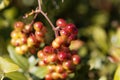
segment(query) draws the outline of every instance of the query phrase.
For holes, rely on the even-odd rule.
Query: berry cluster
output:
[[[57,48],[56,49],[62,46],[69,46],[70,42],[73,40],[75,40],[78,33],[78,29],[76,27],[73,23],[68,23],[68,25],[64,19],[58,19],[56,22],[56,26],[60,29],[59,32],[59,36],[57,37],[56,38],[52,43],[53,48]]]
[[[12,37],[11,42],[11,44],[16,47],[15,48],[16,53],[21,54],[23,54],[29,51],[31,53],[35,53],[36,51],[39,47],[40,43],[44,41],[44,35],[46,31],[46,29],[42,23],[43,22],[35,22],[32,27],[30,24],[26,24],[26,26],[23,22],[19,21],[14,24],[14,29],[11,33],[11,39]]]
[[[59,29],[58,32],[59,36],[56,37],[55,40],[53,40],[52,44],[49,46],[44,47],[43,50],[39,50],[37,54],[38,58],[40,59],[38,64],[40,65],[38,66],[47,66],[48,70],[48,74],[45,76],[45,80],[64,80],[68,77],[69,73],[71,73],[75,70],[76,66],[80,63],[80,56],[76,53],[78,52],[69,49],[69,46],[72,40],[75,40],[77,35],[78,31],[75,25],[71,23],[68,23],[68,25],[64,19],[58,19],[56,22],[57,28]]]

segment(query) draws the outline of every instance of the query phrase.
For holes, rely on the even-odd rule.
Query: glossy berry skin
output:
[[[50,54],[52,54],[54,50],[52,47],[53,46],[46,46],[43,50],[43,52]]]
[[[46,56],[44,52],[41,50],[39,50],[37,54],[37,57],[41,59],[45,58],[43,57]]]
[[[60,74],[56,72],[54,72],[51,74],[53,79],[58,80],[59,80],[60,76]]]
[[[22,30],[24,27],[24,23],[20,21],[19,21],[15,23],[14,26],[15,30]]]
[[[67,72],[63,72],[62,74],[61,72],[61,79],[65,80],[68,76],[68,73]]]
[[[36,44],[37,41],[35,35],[30,35],[32,36],[28,37],[27,41],[28,47],[30,47]]]
[[[56,69],[56,72],[60,73],[64,72],[64,69],[62,65],[57,65],[55,69]]]
[[[47,74],[45,77],[45,80],[53,80],[51,74]]]
[[[55,65],[48,65],[47,68],[49,72],[50,73],[55,71]]]
[[[67,58],[67,53],[66,52],[62,52],[62,51],[57,54],[59,60],[61,61],[65,61]]]
[[[56,26],[58,26],[62,28],[66,26],[67,23],[66,22],[64,19],[61,18],[56,21]]]
[[[76,54],[77,55],[73,55],[72,58],[73,63],[76,65],[80,63],[80,56]]]
[[[72,61],[70,60],[63,62],[63,67],[67,70],[69,71],[74,69],[74,66]]]
[[[60,47],[60,44],[55,41],[52,42],[52,46],[55,50],[56,49]]]
[[[43,27],[43,23],[41,22],[35,22],[33,26],[36,31],[41,31]]]

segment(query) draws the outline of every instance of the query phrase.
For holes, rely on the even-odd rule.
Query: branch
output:
[[[39,7],[37,11],[38,12],[42,14],[44,16],[51,26],[55,34],[55,38],[56,37],[58,36],[58,32],[55,27],[52,23],[50,19],[48,18],[47,14],[43,11],[41,7],[41,3],[40,0],[38,0],[38,5]]]

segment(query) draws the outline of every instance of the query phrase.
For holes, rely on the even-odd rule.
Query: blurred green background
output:
[[[69,22],[73,22],[77,27],[79,30],[78,38],[84,43],[79,49],[79,54],[81,57],[81,63],[76,72],[76,75],[70,80],[114,80],[120,80],[120,77],[114,78],[114,74],[119,75],[120,70],[116,71],[117,65],[119,68],[120,56],[120,0],[62,0],[43,0],[42,3],[42,8],[44,12],[46,12],[53,23],[55,26],[55,21],[59,18],[63,18]],[[10,38],[10,32],[12,31],[14,22],[18,21],[22,21],[26,23],[30,23],[33,18],[33,16],[28,17],[27,19],[23,19],[23,16],[27,13],[32,12],[30,11],[35,10],[36,6],[38,5],[37,0],[0,0],[0,56],[8,56],[7,45],[9,44]],[[39,15],[36,20],[37,21],[41,21],[48,27],[48,31],[51,35],[48,36],[49,40],[47,43],[48,44],[53,40],[54,36],[54,34],[49,24],[45,18],[41,15]]]

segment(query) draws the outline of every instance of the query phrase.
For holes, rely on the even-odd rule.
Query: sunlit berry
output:
[[[61,18],[56,21],[56,26],[62,27],[61,28],[66,26],[67,23],[66,22],[64,19]]]
[[[28,50],[28,46],[26,45],[22,45],[21,48],[21,49],[25,54]]]
[[[55,65],[48,65],[47,68],[49,72],[50,73],[56,70],[54,69],[56,68]]]
[[[52,47],[55,48],[55,49],[60,47],[60,44],[55,41],[52,42]]]
[[[72,58],[73,63],[76,65],[80,63],[80,56],[78,55],[73,55]]]
[[[28,37],[27,41],[28,47],[30,47],[36,44],[36,38],[33,34],[32,36]]]
[[[57,54],[59,60],[62,61],[66,60],[67,58],[67,53],[62,51]]]
[[[15,23],[14,26],[15,30],[19,30],[18,31],[23,29],[24,27],[24,23],[20,21],[19,21]]]
[[[41,50],[39,50],[37,54],[37,57],[41,59],[43,59],[45,55],[45,53]]]
[[[20,38],[19,37],[18,31],[15,31],[15,30],[11,32],[11,38],[18,39],[16,38]]]
[[[51,73],[53,79],[58,80],[59,80],[60,76],[60,74],[56,72],[52,72],[54,73]]]
[[[46,46],[43,50],[43,52],[51,54],[51,52],[52,54],[54,50],[52,46]]]
[[[52,76],[50,75],[52,74],[48,74],[45,76],[45,80],[53,80]]]
[[[43,27],[43,23],[41,22],[35,22],[33,26],[36,31],[41,31],[41,30]]]
[[[74,69],[74,65],[72,61],[70,60],[63,62],[63,65],[62,66],[67,70],[73,70]]]
[[[56,72],[61,73],[65,71],[62,65],[57,65],[55,69],[56,69]]]
[[[21,49],[21,47],[16,47],[15,50],[16,53],[20,54],[24,54],[24,53]]]

